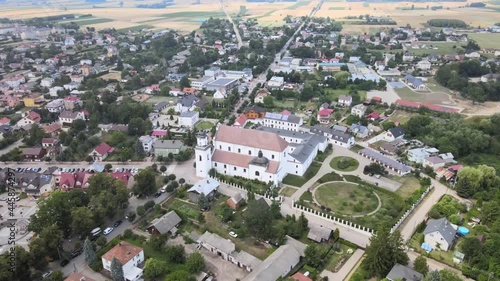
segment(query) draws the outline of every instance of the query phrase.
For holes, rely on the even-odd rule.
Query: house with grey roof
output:
[[[424,242],[429,245],[435,249],[439,249],[447,251],[451,248],[454,242],[457,233],[457,229],[455,225],[451,224],[446,218],[436,219],[430,219],[427,223],[427,225],[423,233],[424,235]]]
[[[162,234],[169,233],[174,236],[177,232],[177,227],[181,222],[182,220],[175,211],[172,210],[166,214],[159,218],[154,219],[148,227],[147,230],[150,234]]]
[[[203,109],[206,103],[208,102],[206,98],[199,98],[192,94],[188,94],[190,95],[185,95],[179,98],[175,107],[175,111],[179,113],[182,113],[188,111],[193,111],[197,108]]]
[[[355,144],[355,140],[353,136],[349,133],[344,132],[327,127],[318,125],[311,127],[310,132],[312,133],[325,136],[328,140],[332,144],[346,148],[350,148]]]
[[[213,198],[220,184],[217,180],[211,178],[207,178],[199,181],[195,184],[187,191],[189,196],[189,200],[193,202],[198,202],[199,197],[202,193],[209,199]]]
[[[405,76],[405,80],[408,86],[418,91],[427,91],[428,89],[423,82],[422,79],[413,77],[413,76],[409,74]]]
[[[182,141],[180,140],[155,140],[154,145],[153,143],[154,153],[156,157],[160,156],[167,157],[171,153],[174,155],[179,154],[180,151],[184,149],[184,145]]]
[[[199,120],[199,112],[197,111],[187,111],[181,113],[178,119],[178,125],[182,127],[182,126],[187,127],[193,127]]]
[[[267,258],[255,267],[253,271],[244,278],[243,281],[275,281],[281,277],[285,277],[299,262],[305,251],[306,245],[288,236],[286,244],[281,246]]]
[[[302,118],[292,114],[285,114],[269,112],[266,112],[264,118],[264,126],[280,129],[294,131],[298,131],[300,127],[304,123]]]
[[[229,239],[225,239],[216,234],[206,231],[203,235],[199,237],[198,241],[197,241],[199,245],[211,252],[221,257],[225,260],[233,262],[235,261],[234,257],[231,254],[236,251],[235,244]]]
[[[310,230],[307,236],[307,238],[314,241],[318,243],[321,243],[330,239],[333,231],[329,228],[325,227],[321,225],[310,223],[309,226]]]
[[[167,108],[168,104],[168,102],[164,101],[162,101],[154,105],[153,110],[155,112],[160,112]]]
[[[384,140],[388,142],[391,142],[397,139],[403,139],[405,134],[404,129],[401,127],[395,127],[388,130],[387,131],[384,136]]]
[[[411,168],[410,167],[395,160],[391,158],[385,156],[371,149],[367,148],[360,150],[358,153],[363,156],[371,160],[372,161],[380,164],[386,168],[390,169],[402,176],[407,174],[411,172]]]
[[[350,132],[359,138],[365,138],[369,136],[370,134],[370,130],[365,126],[358,124],[352,124],[350,128]]]
[[[421,281],[423,278],[423,274],[420,273],[408,267],[402,265],[398,263],[396,263],[392,268],[388,275],[386,277],[388,280],[393,281],[397,280],[414,281]]]

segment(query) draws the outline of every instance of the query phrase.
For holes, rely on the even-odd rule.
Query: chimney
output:
[[[81,277],[80,280],[81,281],[85,281],[85,277]]]
[[[129,251],[128,250],[127,255],[130,255],[132,253]]]

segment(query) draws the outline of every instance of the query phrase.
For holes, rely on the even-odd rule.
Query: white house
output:
[[[351,148],[355,143],[355,139],[353,135],[331,128],[326,127],[318,125],[314,126],[309,132],[324,136],[328,139],[329,143],[346,148]]]
[[[58,93],[59,91],[63,91],[65,88],[58,86],[56,86],[51,88],[50,87],[49,92],[50,96],[54,97],[58,97]]]
[[[279,113],[266,112],[263,122],[264,126],[281,129],[285,130],[298,131],[303,122],[302,118],[292,114],[288,115]]]
[[[339,105],[346,106],[350,107],[352,103],[352,96],[344,95],[340,95],[338,99],[338,101]]]
[[[258,91],[254,99],[254,103],[264,103],[264,98],[270,95],[270,94],[266,89],[262,89]]]
[[[153,137],[149,136],[145,135],[147,136],[141,136],[139,139],[140,143],[141,142],[144,152],[148,153],[152,150],[155,139]]]
[[[456,226],[452,224],[445,218],[434,220],[436,219],[430,219],[427,223],[427,225],[424,231],[424,242],[429,245],[434,249],[448,251],[452,246],[454,242],[457,231]]]
[[[199,121],[199,112],[197,111],[189,111],[181,113],[178,119],[178,124],[179,126],[192,127]]]
[[[177,103],[175,107],[175,111],[181,113],[189,111],[193,111],[196,107],[196,105],[200,100],[199,98],[194,95],[190,94],[191,95],[186,95],[179,98]]]
[[[432,65],[431,64],[428,60],[422,60],[417,63],[416,68],[422,70],[430,70]]]
[[[412,149],[408,150],[407,155],[408,160],[419,164],[423,162],[425,158],[429,157],[430,155],[430,153],[424,148],[414,148],[416,149]]]
[[[201,90],[205,88],[208,83],[215,81],[214,77],[210,76],[204,76],[191,82],[191,86],[197,90]]]
[[[125,280],[132,281],[142,280],[143,270],[140,268],[138,266],[144,263],[144,252],[142,248],[133,245],[125,241],[122,241],[102,256],[102,260],[103,268],[111,273],[111,265],[114,258],[118,259],[118,261],[122,264],[123,274]]]
[[[351,115],[355,115],[361,118],[362,117],[364,116],[367,109],[367,107],[366,106],[362,104],[358,104],[351,108]]]
[[[390,129],[385,133],[384,138],[385,141],[390,142],[394,141],[396,139],[403,139],[405,134],[404,129],[400,127],[395,127]]]
[[[219,90],[218,90],[214,93],[213,98],[216,99],[225,99],[227,97],[227,93],[225,89],[221,89]]]
[[[59,116],[59,123],[60,121],[61,125],[66,124],[72,124],[75,120],[82,119],[80,120],[85,120],[85,116],[84,116],[83,112],[79,111],[71,111],[65,110],[64,112],[63,110]]]
[[[51,87],[54,82],[54,79],[49,77],[50,78],[46,78],[42,79],[40,85],[43,87],[47,87],[47,88]]]
[[[53,100],[46,104],[46,106],[45,106],[48,111],[52,113],[58,113],[62,112],[65,108],[65,104],[63,99],[55,99],[57,100]]]
[[[426,167],[430,167],[434,169],[432,170],[435,170],[441,167],[444,167],[446,163],[446,161],[441,158],[437,156],[435,156],[425,157],[422,163],[423,166]]]
[[[277,88],[282,88],[284,84],[284,77],[274,76],[267,82],[267,86],[270,88],[274,88],[279,89]]]

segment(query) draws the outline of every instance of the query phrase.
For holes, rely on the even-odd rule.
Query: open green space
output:
[[[468,34],[468,38],[474,40],[478,43],[481,48],[498,48],[500,45],[500,33],[470,33],[472,34]]]
[[[364,149],[364,147],[358,144],[354,145],[353,148],[352,146],[350,150],[356,152],[356,153],[363,149]]]
[[[195,126],[196,129],[201,130],[209,130],[214,127],[214,124],[212,122],[206,121],[202,121],[198,122]]]
[[[312,1],[297,1],[295,4],[286,8],[288,10],[294,10],[304,6],[306,6]]]
[[[79,19],[62,22],[59,23],[65,23],[74,22],[79,25],[81,26],[95,24],[110,22],[114,21],[113,19],[103,18],[86,18],[78,20]]]
[[[150,29],[155,27],[153,25],[143,24],[141,25],[139,25],[126,28],[117,29],[118,32],[126,32],[130,31],[134,32],[135,31],[139,31],[143,29]]]
[[[348,172],[356,170],[359,166],[359,162],[355,159],[350,157],[342,156],[341,156],[333,158],[330,162],[330,165],[333,169]]]
[[[322,164],[318,162],[315,161],[314,160],[304,174],[304,176],[291,175],[291,174],[287,175],[283,180],[283,183],[289,185],[293,186],[300,187],[305,184],[305,183],[316,175],[321,167]]]
[[[320,183],[324,183],[332,181],[343,181],[344,179],[342,176],[334,172],[330,172],[322,176],[317,182]]]
[[[438,55],[453,54],[457,53],[457,48],[461,46],[460,43],[440,42],[427,42],[424,44],[428,46],[432,45],[438,48],[439,49],[409,49],[408,51],[413,53],[416,55],[436,54]]]
[[[216,18],[220,18],[225,17],[225,13],[220,11],[184,11],[182,12],[178,12],[170,13],[159,15],[157,19],[153,19],[141,21],[137,22],[140,23],[146,23],[151,22],[160,21],[164,19],[178,19],[182,18],[184,20],[189,21],[193,21],[207,19],[211,17]]]
[[[148,103],[153,105],[163,101],[171,102],[173,103],[177,101],[177,99],[176,97],[172,97],[156,96],[151,96],[150,98],[145,101],[145,103]]]
[[[293,187],[288,186],[280,190],[280,194],[284,196],[289,197],[293,195],[298,189],[297,188],[293,188]]]
[[[378,205],[378,199],[370,189],[352,183],[344,182],[333,182],[324,184],[318,187],[315,192],[315,197],[319,204],[332,210],[332,212],[347,215],[355,215],[368,213],[374,211]]]
[[[329,95],[332,100],[336,100],[342,95],[349,95],[349,90],[347,89],[338,89],[324,88],[323,90],[326,95]],[[362,100],[366,99],[366,91],[358,91],[361,101]]]
[[[198,216],[200,212],[198,206],[178,199],[176,199],[169,201],[167,205],[166,203],[166,208],[174,210],[187,217],[191,219],[197,219]]]
[[[401,110],[396,110],[387,120],[386,122],[392,122],[396,124],[404,124],[412,117],[418,115],[418,113],[409,112]]]
[[[411,196],[413,192],[421,187],[420,183],[418,179],[411,175],[412,176],[407,176],[403,177],[395,176],[389,178],[393,180],[402,183],[401,187],[395,193],[399,195],[403,198],[407,198]]]

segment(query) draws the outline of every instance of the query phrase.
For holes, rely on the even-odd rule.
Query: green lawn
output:
[[[353,146],[350,150],[357,153],[358,152],[363,149],[364,149],[364,147],[360,145],[357,144]]]
[[[340,175],[334,172],[330,172],[330,173],[324,175],[316,182],[321,183],[322,183],[334,181],[343,181],[343,177]]]
[[[174,199],[164,204],[164,208],[171,209],[175,210],[189,218],[192,219],[196,220],[200,212],[198,207],[197,205],[178,200],[179,199]]]
[[[77,20],[79,19],[68,21],[66,21],[66,23],[73,22],[81,26],[88,25],[103,23],[115,21],[113,19],[103,18],[83,18],[85,19]]]
[[[316,189],[315,193],[315,197],[319,204],[331,209],[333,212],[346,215],[361,214],[372,212],[378,207],[378,200],[371,190],[368,189],[355,184],[344,182],[337,182],[335,183],[331,183],[325,184]]]
[[[350,256],[351,255],[346,253],[351,248],[343,244],[340,244],[340,250],[339,250],[332,255],[331,256],[328,261],[325,268],[331,272],[335,272],[339,270],[339,269],[337,265],[343,258],[344,263]]]
[[[323,162],[326,158],[332,154],[333,150],[332,146],[330,144],[324,152],[319,152],[314,160],[319,162]]]
[[[388,118],[386,122],[392,122],[396,124],[404,124],[413,116],[419,115],[417,114],[419,113],[408,112],[401,110],[397,110]]]
[[[217,10],[213,10],[215,11],[191,11],[177,12],[164,14],[160,15],[160,17],[169,18],[186,18],[194,20],[196,20],[196,18],[206,18],[215,17],[213,18],[220,17],[225,17],[225,13],[221,11]]]
[[[209,130],[213,128],[214,126],[215,125],[211,122],[207,121],[199,121],[195,126],[196,129],[201,130]]]
[[[288,10],[293,10],[303,7],[303,6],[307,6],[311,1],[297,1],[295,4],[286,8]]]
[[[304,184],[310,179],[314,177],[318,172],[321,167],[322,164],[318,162],[315,161],[314,160],[304,174],[304,176],[291,175],[291,174],[287,175],[283,180],[283,183],[289,185],[293,186],[300,187]]]
[[[147,101],[146,99],[145,103],[154,104],[156,104],[162,101],[166,101],[168,102],[172,101],[174,104],[177,100],[177,98],[173,97],[156,96],[151,96]]]
[[[481,48],[498,48],[500,45],[500,33],[470,33],[472,34],[468,34],[468,38],[474,40],[478,43]]]
[[[359,166],[359,162],[355,159],[350,157],[339,156],[334,158],[330,161],[330,165],[333,169],[348,172],[356,170]],[[342,166],[342,165],[346,165],[345,169],[344,167],[339,167],[339,163]],[[345,162],[343,161],[347,162],[345,164],[340,162]]]
[[[289,197],[293,195],[298,189],[291,187],[288,186],[280,190],[280,194],[284,196]]]
[[[313,201],[312,197],[312,193],[308,191],[305,192],[301,195],[300,200],[308,201],[311,202]]]
[[[143,29],[150,29],[155,27],[153,25],[143,24],[141,25],[139,25],[126,28],[117,29],[118,32],[126,32],[130,31],[134,32],[135,31],[139,31]]]
[[[394,89],[401,98],[406,100],[415,101],[420,101],[421,99],[422,98],[418,97],[419,94],[414,92],[413,90],[406,86],[402,88],[398,88]]]
[[[347,95],[349,94],[349,90],[345,89],[338,89],[324,88],[323,90],[326,95],[329,95],[332,100],[336,100],[338,99],[340,95]],[[366,91],[358,91],[361,100],[367,99],[366,98]]]
[[[401,186],[396,192],[396,194],[400,195],[402,198],[406,198],[411,196],[414,191],[419,188],[420,188],[420,183],[418,179],[413,176],[407,176],[403,177],[393,176],[395,177],[390,177],[391,179],[399,182],[403,184]]]

